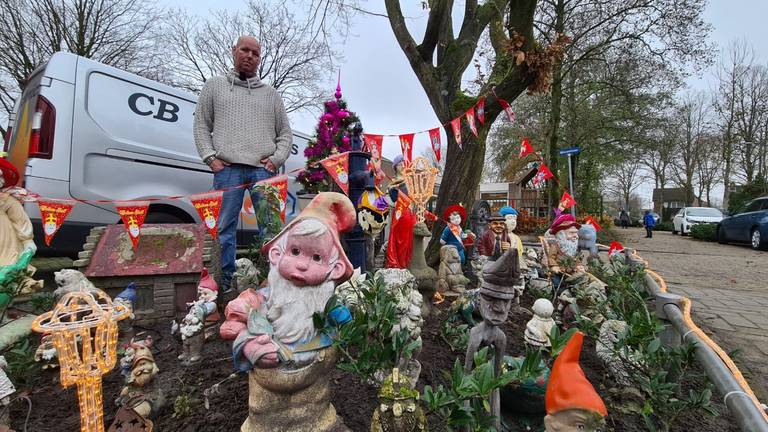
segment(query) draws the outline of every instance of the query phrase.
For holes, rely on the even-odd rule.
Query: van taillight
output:
[[[45,97],[38,95],[37,99],[36,110],[32,118],[32,127],[30,133],[28,158],[34,158],[51,159],[53,151],[55,123],[55,109]]]

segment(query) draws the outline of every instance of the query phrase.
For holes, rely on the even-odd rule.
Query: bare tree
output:
[[[252,35],[261,42],[262,57],[258,72],[259,77],[277,89],[283,98],[288,112],[316,107],[327,97],[328,89],[321,88],[321,84],[333,73],[335,61],[339,56],[314,27],[317,17],[311,16],[303,20],[290,13],[285,5],[253,0],[248,0],[244,11],[231,12],[224,10],[212,11],[205,17],[192,16],[182,11],[176,11],[168,22],[176,80],[175,84],[197,93],[208,78],[225,73],[233,66],[231,50],[239,35]]]
[[[698,164],[702,157],[708,130],[710,126],[708,117],[709,113],[705,95],[701,93],[694,93],[688,95],[679,103],[675,117],[678,132],[676,152],[676,157],[673,164],[673,170],[677,184],[685,190],[686,205],[691,206],[694,200],[694,185]]]
[[[420,150],[419,156],[426,158],[431,164],[439,170],[439,174],[442,175],[444,170],[445,164],[445,159],[441,153],[441,159],[442,160],[438,161],[436,155],[433,150],[429,147],[425,147]]]
[[[761,145],[760,141],[761,129],[765,127],[768,116],[768,68],[761,65],[753,65],[745,70],[741,80],[736,83],[735,102],[736,108],[735,125],[738,141],[735,146],[737,158],[744,177],[747,182],[752,182],[759,168],[758,154]]]
[[[654,202],[656,212],[661,212],[661,206],[664,201],[664,189],[667,185],[669,181],[670,170],[675,156],[676,140],[677,136],[673,124],[663,121],[663,118],[658,118],[660,126],[650,133],[650,142],[646,143],[639,157],[639,161],[642,167],[649,171],[653,179],[655,188],[659,190],[658,202]]]
[[[712,200],[711,191],[715,184],[720,181],[722,173],[723,162],[722,141],[719,136],[708,133],[701,140],[701,146],[696,164],[696,175],[698,186],[698,195],[701,199],[705,197],[708,205],[712,205]]]
[[[159,45],[155,29],[162,11],[156,7],[154,1],[132,0],[5,0],[0,3],[0,83],[0,103],[5,115],[9,114],[29,75],[58,51],[66,51],[140,74],[152,73],[162,65],[158,49]]]
[[[623,206],[629,211],[630,207],[630,200],[633,193],[642,183],[641,181],[640,164],[638,158],[632,157],[628,157],[618,164],[610,168],[608,171],[609,176],[605,186],[608,192],[614,196],[620,198]]]

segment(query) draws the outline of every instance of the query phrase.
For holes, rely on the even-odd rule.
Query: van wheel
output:
[[[189,223],[188,221],[181,218],[179,216],[162,212],[150,212],[146,217],[144,222],[151,224],[180,224]]]

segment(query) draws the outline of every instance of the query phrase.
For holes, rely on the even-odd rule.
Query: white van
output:
[[[69,53],[60,52],[55,54],[30,77],[10,119],[5,149],[9,160],[22,174],[23,187],[42,197],[87,200],[76,205],[48,248],[40,241],[44,238],[37,203],[26,203],[25,207],[35,227],[35,235],[40,252],[71,254],[80,249],[91,226],[119,223],[120,219],[112,204],[93,201],[128,200],[158,198],[162,200],[151,203],[145,223],[191,223],[200,219],[187,199],[162,199],[167,197],[186,196],[210,190],[213,178],[211,170],[200,159],[194,144],[192,128],[196,96],[160,83]],[[282,170],[289,172],[305,165],[304,151],[309,137],[295,132],[291,155]],[[248,245],[257,227],[250,223],[254,218],[241,218],[238,234],[238,244]],[[287,207],[288,219],[298,213],[295,177],[290,177]]]

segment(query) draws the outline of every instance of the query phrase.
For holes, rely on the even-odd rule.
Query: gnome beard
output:
[[[324,310],[327,300],[334,294],[335,284],[333,280],[328,279],[316,286],[298,286],[282,276],[276,266],[272,266],[268,275],[268,285],[271,289],[267,303],[267,318],[274,328],[276,337],[283,343],[294,343],[300,341],[306,342],[314,336],[315,329],[312,317],[315,312],[320,313]]]
[[[560,249],[568,256],[573,257],[577,256],[578,250],[578,238],[570,241],[567,237],[567,231],[560,231],[555,234]]]

